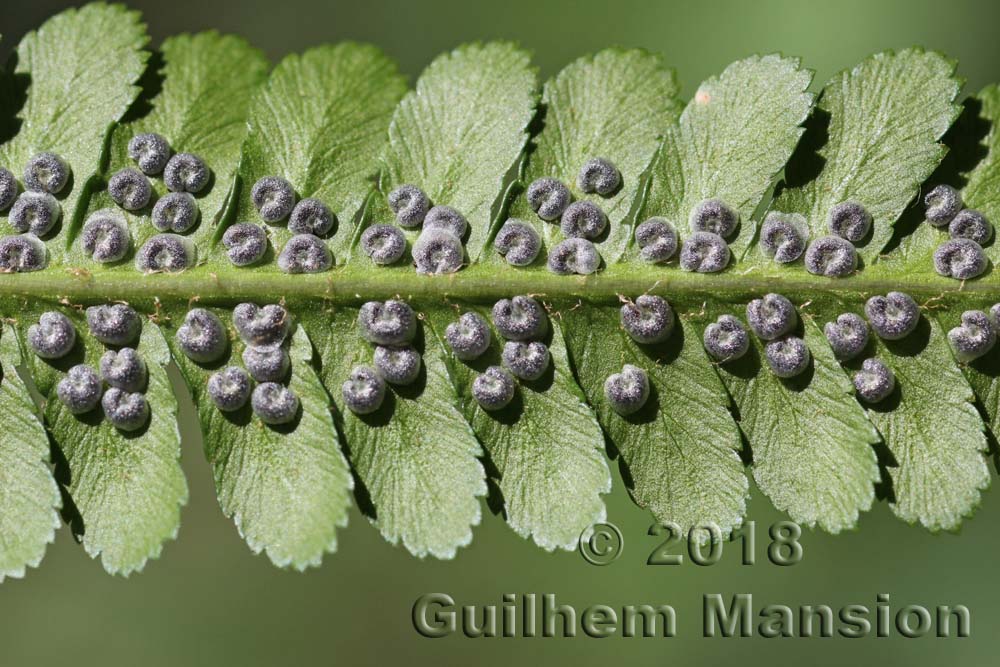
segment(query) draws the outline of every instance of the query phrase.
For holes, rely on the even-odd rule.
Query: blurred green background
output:
[[[306,574],[279,571],[248,551],[231,523],[219,513],[190,404],[183,410],[184,462],[192,494],[179,536],[143,573],[126,580],[106,576],[63,529],[39,570],[0,586],[0,665],[357,665],[404,661],[411,664],[507,664],[515,660],[562,664],[881,664],[885,665],[996,664],[1000,618],[996,566],[1000,540],[1000,500],[992,490],[959,535],[933,535],[895,520],[883,502],[862,519],[859,531],[837,537],[806,531],[802,564],[782,569],[766,562],[766,527],[781,517],[755,489],[749,517],[758,523],[758,563],[742,567],[735,544],[728,546],[719,565],[648,566],[644,562],[659,540],[645,534],[651,519],[631,503],[619,480],[608,501],[609,519],[622,528],[626,545],[621,559],[604,568],[590,566],[576,553],[547,554],[514,535],[500,518],[487,513],[473,543],[452,562],[420,561],[387,544],[357,511],[342,534],[340,551]],[[686,94],[731,61],[754,52],[780,51],[802,57],[821,82],[876,50],[920,44],[956,57],[970,92],[1000,78],[999,5],[982,2],[699,2],[695,3],[595,2],[357,2],[146,0],[129,3],[143,11],[155,44],[170,34],[211,28],[243,35],[274,59],[319,43],[348,39],[372,41],[394,56],[412,79],[439,52],[466,40],[512,38],[533,51],[543,76],[550,76],[575,57],[609,45],[640,46],[662,53],[678,70]],[[555,593],[559,601],[576,605],[672,604],[679,614],[678,637],[671,639],[425,639],[416,634],[409,619],[414,600],[424,592],[449,592],[459,604],[498,604],[503,593]],[[702,639],[702,594],[754,593],[755,604],[862,604],[874,609],[877,593],[889,593],[894,610],[908,604],[964,604],[973,611],[970,639],[842,639]],[[65,5],[45,0],[3,0],[0,12],[3,58],[26,31]]]

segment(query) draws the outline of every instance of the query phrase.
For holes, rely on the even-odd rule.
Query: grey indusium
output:
[[[615,48],[579,58],[541,86],[527,52],[502,41],[461,46],[435,59],[409,90],[393,62],[374,46],[353,43],[319,46],[271,65],[244,40],[211,32],[168,38],[154,60],[139,15],[120,6],[92,4],[57,15],[22,40],[0,101],[0,315],[0,426],[9,436],[0,443],[0,533],[0,580],[37,565],[62,522],[81,528],[83,548],[113,574],[137,572],[177,534],[187,493],[176,421],[178,391],[194,398],[221,507],[253,550],[280,566],[304,570],[335,549],[353,497],[386,539],[420,557],[450,558],[471,542],[487,493],[513,531],[546,550],[575,548],[584,529],[605,519],[614,456],[636,503],[693,536],[726,535],[743,523],[751,473],[760,491],[796,522],[835,533],[852,528],[879,497],[902,519],[933,531],[957,529],[989,484],[987,434],[1000,433],[1000,287],[993,222],[1000,217],[1000,87],[991,86],[961,102],[954,61],[918,48],[875,54],[811,93],[812,75],[797,59],[765,54],[737,61],[682,100],[675,75],[655,53]],[[187,386],[172,386],[165,369],[176,364]]]

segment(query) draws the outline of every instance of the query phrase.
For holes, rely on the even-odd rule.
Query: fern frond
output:
[[[832,532],[853,528],[879,495],[905,521],[951,531],[973,512],[990,480],[985,454],[1000,421],[996,239],[928,224],[922,194],[941,184],[954,187],[981,231],[1000,219],[1000,93],[994,85],[959,104],[954,61],[918,48],[880,53],[831,79],[817,98],[807,91],[813,75],[796,59],[771,54],[742,59],[701,84],[689,102],[680,101],[675,74],[653,53],[615,48],[581,58],[540,87],[527,52],[503,42],[465,45],[435,59],[409,91],[394,62],[373,46],[345,42],[286,57],[274,67],[242,39],[212,32],[170,38],[152,55],[137,14],[97,2],[57,15],[21,42],[0,96],[0,124],[17,129],[0,148],[0,316],[0,401],[7,434],[0,444],[0,580],[38,564],[62,514],[112,574],[139,571],[178,530],[188,489],[179,462],[176,391],[165,370],[176,363],[195,402],[220,503],[249,545],[279,566],[305,569],[335,549],[353,499],[386,539],[421,557],[450,558],[472,541],[484,498],[514,531],[545,549],[572,549],[588,526],[604,519],[614,457],[635,503],[698,538],[729,534],[743,523],[751,473],[759,489],[794,520]],[[869,299],[893,291],[909,294],[920,307],[915,329],[901,337],[874,330],[856,356],[831,343],[823,327],[847,312],[871,320]],[[768,293],[782,294],[793,306],[776,332],[744,324],[748,302]],[[136,161],[135,136],[161,135],[175,156],[166,166]],[[70,169],[65,187],[23,172],[39,153],[52,153]],[[544,307],[522,331],[495,303],[528,294]],[[654,336],[621,319],[642,316],[642,294],[665,298]],[[388,318],[417,313],[374,335],[371,314],[384,307]],[[198,211],[173,225],[164,209],[173,201]],[[476,341],[453,345],[468,322]],[[97,372],[121,357],[135,367]],[[877,366],[880,392],[862,385]],[[364,305],[393,299],[409,306]]]

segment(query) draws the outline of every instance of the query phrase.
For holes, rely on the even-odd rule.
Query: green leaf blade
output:
[[[147,363],[148,385],[145,392],[151,415],[149,424],[136,432],[125,433],[116,429],[104,418],[99,406],[90,412],[79,416],[71,414],[56,396],[55,387],[65,370],[77,363],[87,363],[95,368],[105,348],[88,334],[86,324],[80,312],[63,311],[76,324],[78,347],[68,356],[50,363],[32,355],[27,359],[40,392],[47,397],[46,422],[50,432],[63,452],[68,480],[66,486],[82,522],[82,542],[87,553],[96,559],[99,555],[106,572],[123,575],[142,570],[148,560],[159,557],[164,541],[176,539],[180,522],[180,509],[188,500],[188,489],[180,463],[180,436],[177,425],[177,403],[165,369],[171,358],[159,326],[150,321],[145,322],[136,349]]]
[[[374,47],[352,44],[319,47],[285,59],[268,79],[265,58],[238,38],[209,33],[167,40],[163,86],[157,96],[135,102],[147,58],[145,30],[134,12],[98,3],[60,14],[23,41],[0,103],[14,112],[20,83],[29,83],[17,135],[4,122],[0,163],[18,173],[29,156],[45,149],[67,156],[75,175],[62,199],[64,221],[46,240],[53,265],[33,274],[0,276],[4,313],[22,333],[43,304],[69,313],[78,324],[81,346],[66,360],[21,359],[17,336],[0,336],[0,420],[26,442],[0,449],[0,579],[38,563],[55,527],[62,498],[87,551],[115,573],[136,572],[176,534],[188,489],[178,462],[177,405],[163,371],[182,305],[199,301],[219,311],[242,300],[289,302],[301,319],[289,346],[295,363],[290,385],[302,400],[302,413],[292,426],[265,427],[249,408],[224,416],[210,402],[204,383],[215,369],[175,356],[196,398],[221,505],[250,546],[280,566],[306,569],[337,548],[338,528],[346,526],[351,492],[385,538],[421,557],[451,558],[471,541],[484,495],[517,533],[547,549],[576,547],[582,531],[607,516],[603,497],[612,485],[604,448],[616,454],[635,503],[686,530],[716,523],[724,535],[742,523],[748,487],[744,461],[751,461],[758,486],[795,520],[834,532],[852,528],[884,489],[897,516],[935,531],[955,529],[974,510],[990,480],[985,452],[1000,423],[1000,351],[968,364],[954,361],[941,325],[956,323],[961,307],[990,305],[995,272],[964,284],[935,275],[929,256],[947,232],[920,224],[914,193],[943,181],[961,187],[966,205],[999,220],[1000,87],[990,86],[965,103],[971,127],[952,126],[959,83],[951,60],[917,48],[878,54],[830,81],[800,143],[812,104],[809,73],[794,59],[773,55],[748,57],[703,83],[681,113],[675,76],[656,55],[614,48],[574,61],[540,91],[526,52],[503,41],[463,46],[434,60],[409,94],[393,62]],[[199,265],[179,274],[137,276],[130,256],[114,266],[95,266],[77,247],[86,213],[114,205],[103,189],[110,174],[129,165],[126,142],[140,130],[164,133],[177,150],[201,154],[216,176],[201,198],[202,222],[190,236],[199,247]],[[71,360],[95,362],[104,348],[87,335],[78,305],[125,299],[152,312],[139,345],[150,363],[151,425],[135,435],[118,432],[97,414],[73,417],[54,398],[54,387]],[[488,313],[487,303],[529,293],[557,305],[548,337],[553,363],[543,380],[520,383],[515,404],[495,414],[482,411],[469,391],[476,374],[499,360],[500,339],[474,364],[455,360],[441,336],[459,307]],[[525,202],[524,185],[551,175],[608,212],[610,229],[598,242],[605,266],[593,276],[556,276],[545,269],[545,249],[531,268],[513,269],[492,251],[492,239],[509,214],[536,224],[549,248],[563,238],[555,224],[543,224]],[[317,275],[283,275],[273,261],[291,235],[284,224],[265,224],[272,245],[261,267],[233,268],[219,242],[228,223],[261,221],[250,199],[251,185],[266,174],[289,179],[300,197],[318,197],[334,209],[339,223],[327,242],[338,266]],[[901,289],[938,310],[910,340],[869,346],[896,371],[900,390],[882,405],[858,405],[849,378],[854,364],[837,364],[815,316],[829,304],[859,312],[865,297]],[[402,182],[423,187],[435,204],[454,206],[472,223],[465,247],[469,266],[453,276],[419,277],[408,260],[377,269],[357,250],[364,227],[393,221],[385,196]],[[842,200],[858,200],[875,216],[875,232],[861,243],[857,275],[834,281],[765,260],[754,244],[761,205],[783,165],[786,177],[769,209],[803,213],[814,237],[827,234],[827,211]],[[422,308],[423,375],[415,386],[391,388],[383,410],[363,418],[345,410],[339,389],[354,364],[371,364],[371,348],[355,332],[356,305],[373,298],[405,298]],[[760,340],[741,363],[714,365],[704,353],[699,333],[709,318],[767,291],[781,291],[803,306],[802,333],[815,357],[807,374],[779,381],[763,363]],[[743,222],[730,247],[742,267],[707,277],[638,262],[632,229],[645,216],[667,216],[686,239],[689,211],[710,196],[737,208]],[[673,339],[654,349],[634,344],[618,326],[615,301],[642,293],[664,294],[679,308]],[[655,391],[645,411],[624,419],[606,405],[602,381],[627,362],[646,367]],[[576,191],[579,167],[591,157],[608,157],[623,171],[623,187],[606,198]],[[47,435],[15,366],[25,363],[46,398]],[[149,209],[127,216],[135,248],[152,235]],[[49,435],[57,455],[58,483],[48,469]],[[237,364],[242,345],[231,331],[230,362]],[[1000,260],[995,239],[985,247],[994,264]],[[882,487],[873,444],[884,457]],[[741,458],[740,426],[749,444]]]
[[[869,408],[869,415],[883,437],[893,459],[887,467],[892,486],[891,506],[894,513],[908,523],[919,523],[932,531],[957,529],[964,517],[971,515],[980,502],[981,491],[988,487],[990,478],[984,454],[988,448],[983,423],[973,403],[974,395],[953,358],[944,332],[936,320],[923,318],[917,330],[900,341],[876,341],[877,356],[894,371],[899,394]]]
[[[828,234],[827,214],[834,205],[851,199],[865,206],[874,219],[872,237],[862,242],[858,252],[866,265],[872,265],[891,239],[896,221],[946,154],[939,141],[959,113],[954,101],[961,85],[954,75],[955,63],[936,53],[914,48],[895,53],[883,52],[870,57],[851,70],[838,74],[826,86],[818,104],[820,115],[813,119],[813,131],[803,148],[818,149],[819,159],[807,154],[789,164],[784,190],[772,205],[772,210],[802,213],[807,219],[813,238]],[[829,127],[822,127],[828,117]]]
[[[379,185],[380,195],[370,216],[374,222],[389,223],[393,218],[384,199],[398,185],[409,183],[419,186],[435,205],[448,205],[459,211],[469,222],[469,233],[465,243],[467,255],[474,262],[479,256],[491,231],[494,205],[503,190],[506,172],[518,161],[528,139],[528,126],[535,114],[537,78],[528,53],[507,42],[490,42],[462,46],[435,59],[420,76],[415,89],[405,96],[395,111],[389,130],[389,143],[384,158],[384,174]]]
[[[263,54],[238,37],[210,32],[168,38],[162,45],[164,64],[162,90],[149,102],[153,109],[143,117],[115,127],[111,137],[108,163],[99,190],[89,199],[88,214],[109,207],[126,218],[132,240],[133,251],[118,263],[103,265],[92,261],[77,243],[69,250],[70,259],[93,273],[109,269],[135,273],[134,252],[153,235],[160,233],[150,222],[151,212],[156,200],[169,192],[160,176],[149,178],[154,194],[147,206],[137,211],[127,211],[117,206],[105,189],[107,180],[120,169],[137,167],[126,150],[133,135],[148,132],[160,133],[169,141],[174,153],[188,152],[200,156],[213,172],[208,187],[195,195],[200,214],[196,227],[185,235],[198,247],[201,263],[221,234],[219,224],[230,199],[247,127],[247,113],[250,97],[266,78],[268,64]]]
[[[241,366],[242,343],[232,334],[229,359],[203,366],[188,359],[175,345],[175,359],[190,387],[203,429],[206,459],[212,464],[219,502],[225,515],[232,519],[253,553],[265,552],[274,565],[302,570],[319,565],[325,553],[337,551],[337,529],[347,525],[353,481],[329,410],[329,399],[313,368],[313,347],[304,330],[298,326],[291,335],[290,352],[292,372],[287,386],[300,398],[301,414],[290,426],[268,426],[253,415],[249,405],[233,413],[218,411],[207,392],[207,380],[214,371],[227,365]],[[217,311],[223,322],[228,322],[229,313]]]
[[[977,210],[993,223],[1000,220],[1000,135],[996,128],[1000,120],[1000,87],[994,84],[986,87],[976,95],[964,100],[963,112],[944,138],[950,151],[938,169],[925,184],[924,192],[940,184],[949,184],[960,191],[965,208]],[[950,278],[941,278],[935,272],[933,254],[939,245],[950,238],[947,224],[939,229],[924,221],[924,203],[919,200],[908,222],[915,227],[904,235],[900,234],[899,244],[874,267],[879,275],[892,276],[903,275],[924,280],[936,280],[959,284]],[[1000,246],[994,237],[982,245],[992,265],[982,276],[973,279],[970,283],[996,284],[999,275],[995,268],[1000,259]]]
[[[651,187],[641,217],[662,216],[673,222],[684,239],[690,234],[689,213],[703,199],[719,198],[740,213],[742,224],[729,246],[738,259],[755,236],[756,226],[752,218],[753,213],[794,150],[803,132],[801,125],[812,109],[813,97],[807,90],[812,78],[811,72],[800,68],[799,60],[772,55],[752,57],[732,64],[720,75],[703,82],[676,124],[668,128],[656,163],[652,171]]]
[[[971,170],[960,173],[966,184],[961,190],[965,207],[980,211],[995,225],[1000,223],[1000,127],[1000,85],[993,84],[986,87],[975,96],[966,102],[972,117],[964,128],[976,141],[974,150],[982,156]],[[984,248],[995,269],[984,277],[994,283],[999,278],[995,268],[1000,261],[1000,246],[995,237]],[[963,154],[962,158],[975,159]]]
[[[724,537],[742,524],[749,492],[748,481],[739,455],[741,435],[728,409],[731,400],[701,346],[699,335],[683,315],[666,343],[639,346],[619,326],[617,309],[598,306],[563,310],[564,329],[576,374],[604,429],[624,459],[631,484],[630,492],[637,504],[649,510],[660,523],[675,522],[686,537],[696,527],[716,526]],[[604,380],[613,373],[619,373],[625,363],[646,369],[651,385],[651,396],[642,410],[625,418],[617,414],[604,398]]]
[[[27,160],[41,151],[52,151],[62,156],[73,170],[70,182],[58,197],[62,206],[62,221],[46,240],[54,260],[60,258],[75,236],[90,181],[99,170],[111,126],[123,115],[138,95],[139,89],[135,84],[144,70],[148,53],[141,51],[148,39],[138,13],[117,5],[94,3],[60,13],[23,39],[18,48],[16,74],[29,76],[30,83],[24,107],[19,114],[22,124],[17,135],[0,149],[0,162],[20,177]]]
[[[405,83],[394,62],[373,46],[349,42],[312,48],[301,55],[293,54],[281,61],[250,103],[249,132],[244,144],[239,172],[240,192],[234,219],[259,223],[260,219],[249,195],[256,180],[267,175],[281,176],[292,184],[300,198],[317,197],[329,206],[338,220],[329,243],[338,264],[355,234],[355,216],[372,187],[371,182],[378,170],[378,159],[388,140],[386,132],[396,104],[405,92]],[[267,224],[275,256],[292,235],[285,226]],[[228,265],[222,248],[217,248],[215,258]],[[273,257],[266,260],[268,269],[274,269]]]
[[[479,359],[466,363],[448,353],[447,359],[464,414],[487,451],[492,483],[496,485],[507,522],[516,533],[547,550],[576,548],[582,532],[593,524],[606,520],[606,508],[601,496],[610,492],[611,479],[604,453],[604,437],[593,413],[573,378],[559,320],[553,315],[547,342],[551,358],[549,370],[537,381],[519,381],[516,397],[508,407],[495,412],[483,410],[472,395],[471,386],[475,378],[490,365],[499,365],[503,340],[494,329],[490,347]],[[443,335],[446,326],[457,318],[459,310],[439,309],[431,312],[433,324],[439,336]],[[467,306],[462,311],[475,310],[489,322],[491,317],[487,310]]]
[[[874,485],[880,478],[874,446],[879,442],[878,433],[854,397],[853,386],[835,359],[824,335],[810,315],[800,311],[805,340],[813,359],[811,369],[802,376],[788,380],[779,379],[767,368],[761,343],[754,338],[748,355],[737,361],[718,365],[719,372],[739,410],[741,428],[746,435],[753,453],[753,475],[757,484],[779,510],[787,512],[793,520],[808,526],[818,525],[826,531],[835,533],[854,527],[861,512],[869,509],[874,501]]]
[[[674,71],[666,67],[660,57],[640,50],[609,49],[590,57],[578,59],[545,84],[542,100],[544,111],[544,128],[534,140],[536,146],[530,156],[523,179],[525,186],[540,177],[554,177],[570,188],[575,200],[593,201],[608,215],[610,230],[597,244],[605,261],[610,264],[621,257],[631,236],[630,212],[642,189],[643,177],[659,147],[659,139],[666,127],[675,121],[680,112],[680,104],[676,98],[679,87]],[[577,175],[586,161],[601,156],[612,161],[622,174],[623,186],[609,197],[582,193],[577,186]],[[550,249],[562,239],[557,220],[550,224],[540,220],[522,195],[512,204],[510,216],[533,223]],[[544,248],[539,261],[544,262]],[[503,261],[492,256],[492,261]]]
[[[27,388],[15,369],[21,362],[21,354],[13,328],[5,325],[0,340],[0,363],[3,367],[0,382],[0,427],[5,435],[0,440],[0,583],[7,577],[20,578],[24,576],[26,567],[37,567],[61,523],[58,511],[62,504],[60,492],[49,466],[49,440]]]
[[[869,415],[885,440],[888,453],[886,490],[893,512],[907,523],[919,523],[931,531],[954,530],[979,507],[981,492],[989,486],[990,478],[985,456],[988,446],[985,430],[998,426],[997,358],[995,350],[968,364],[956,364],[942,325],[958,326],[963,309],[975,308],[990,309],[991,285],[997,278],[993,270],[967,284],[935,275],[932,256],[938,245],[948,238],[947,226],[938,230],[924,220],[923,202],[907,213],[897,246],[867,272],[877,279],[918,286],[944,283],[967,294],[945,296],[946,309],[937,304],[944,291],[927,296],[925,305],[932,304],[941,311],[934,317],[924,318],[915,332],[900,341],[875,341],[875,353],[895,372],[897,392],[881,403],[869,407]],[[1000,88],[990,86],[964,102],[963,112],[945,137],[950,152],[925,185],[926,190],[944,182],[960,189],[965,207],[977,209],[993,220],[999,215],[997,153],[996,121],[1000,120]],[[998,249],[994,238],[984,246],[987,255],[995,264]]]
[[[418,557],[454,558],[458,548],[472,543],[472,529],[482,519],[479,498],[486,494],[485,474],[478,458],[483,452],[472,431],[456,407],[456,399],[439,342],[426,327],[413,344],[423,356],[423,371],[413,386],[389,387],[382,408],[369,415],[357,416],[343,405],[341,386],[356,365],[372,366],[372,349],[357,333],[357,309],[350,308],[311,318],[308,323],[324,366],[321,376],[337,407],[339,424],[346,440],[352,466],[364,488],[358,492],[370,501],[371,507],[365,508],[386,540],[393,544],[402,543],[406,549]]]

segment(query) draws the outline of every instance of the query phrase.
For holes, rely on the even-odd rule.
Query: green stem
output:
[[[140,275],[127,270],[103,270],[93,273],[70,269],[53,269],[32,273],[0,275],[0,300],[67,300],[72,303],[118,300],[148,304],[157,299],[168,305],[196,300],[202,303],[228,304],[243,300],[305,302],[321,301],[332,304],[352,304],[395,296],[425,301],[463,300],[487,303],[516,294],[538,294],[553,300],[581,300],[597,303],[616,303],[619,295],[633,296],[651,291],[690,304],[706,299],[740,302],[769,291],[780,291],[802,299],[819,298],[857,301],[869,295],[902,289],[921,301],[988,301],[1000,299],[1000,286],[992,282],[961,282],[933,277],[912,278],[904,285],[897,279],[860,274],[843,280],[820,279],[801,272],[782,277],[760,273],[692,274],[672,268],[617,266],[590,276],[557,276],[542,269],[520,270],[480,264],[451,275],[419,276],[409,267],[384,268],[344,267],[323,274],[289,275],[266,269],[227,269],[217,272],[203,266],[177,274]]]

